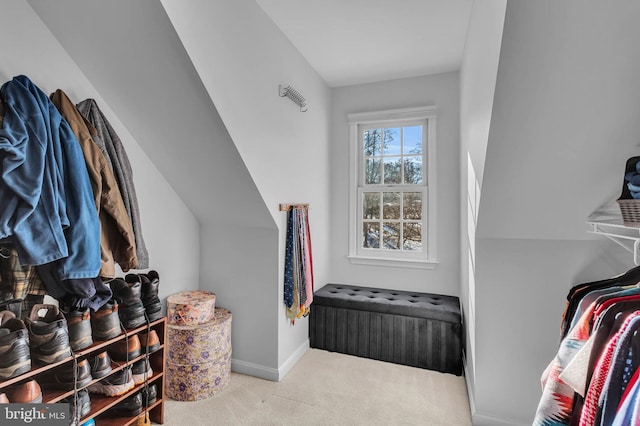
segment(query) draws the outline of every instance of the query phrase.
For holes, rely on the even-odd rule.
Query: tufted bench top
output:
[[[349,309],[393,314],[424,318],[456,323],[461,323],[460,305],[457,297],[443,295],[374,288],[337,284],[328,284],[314,293],[313,304],[338,307]]]

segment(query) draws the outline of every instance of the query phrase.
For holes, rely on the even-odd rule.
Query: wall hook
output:
[[[296,90],[290,86],[283,87],[282,85],[279,85],[279,97],[287,97],[300,107],[300,112],[306,112],[308,108],[307,109],[306,100],[304,96],[303,96]]]

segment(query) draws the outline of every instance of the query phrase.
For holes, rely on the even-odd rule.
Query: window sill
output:
[[[352,264],[380,266],[397,267],[434,270],[439,263],[437,260],[426,260],[404,259],[396,259],[376,257],[354,256],[347,256],[349,260]]]

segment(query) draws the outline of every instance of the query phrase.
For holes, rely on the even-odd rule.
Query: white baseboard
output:
[[[246,362],[241,360],[231,359],[231,370],[234,372],[250,376],[261,378],[266,380],[275,381],[279,381],[279,375],[278,370],[270,367],[266,367],[262,365]]]
[[[475,399],[474,386],[471,385],[470,380],[470,376],[469,372],[467,368],[467,362],[466,355],[463,351],[463,366],[464,374],[469,402],[470,410],[472,414],[476,412],[475,403]]]
[[[466,383],[473,426],[529,426],[530,424],[514,420],[497,417],[479,413],[478,412],[475,405],[475,397],[474,386],[471,386],[469,373],[467,367],[467,361],[463,356],[463,361],[464,375]]]
[[[267,380],[278,382],[283,379],[286,375],[300,359],[309,348],[309,340],[306,340],[278,369],[234,359],[231,360],[231,370],[234,372],[260,378]]]
[[[472,425],[475,426],[529,426],[530,424],[514,420],[509,420],[502,418],[495,417],[476,413],[472,413]]]
[[[292,354],[279,368],[279,377],[278,381],[282,380],[302,357],[309,348],[311,344],[307,338]]]

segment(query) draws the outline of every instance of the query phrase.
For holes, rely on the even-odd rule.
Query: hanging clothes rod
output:
[[[287,97],[300,107],[300,112],[306,112],[307,110],[306,101],[305,97],[296,90],[290,85],[285,87],[279,84],[279,93],[280,97]]]
[[[279,206],[279,210],[282,211],[287,211],[291,209],[301,209],[308,208],[309,204],[308,203],[296,204],[290,204],[280,203]]]

